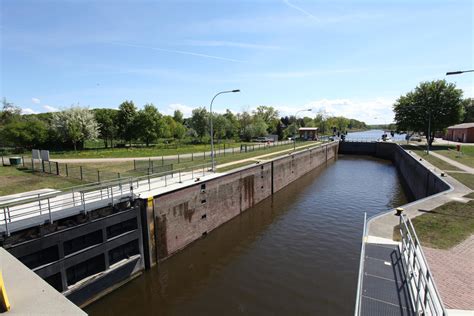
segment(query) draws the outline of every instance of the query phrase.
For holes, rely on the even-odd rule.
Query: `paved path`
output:
[[[466,310],[474,310],[474,235],[471,235],[467,240],[449,250],[445,250],[423,247],[424,252],[429,264],[438,288],[444,303],[447,308]]]
[[[474,168],[472,168],[452,159],[449,158],[445,156],[432,151],[430,151],[430,155],[431,155],[444,161],[464,171],[469,173],[474,174]]]

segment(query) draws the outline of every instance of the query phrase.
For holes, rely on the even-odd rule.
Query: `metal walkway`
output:
[[[361,311],[360,315],[414,315],[410,297],[404,265],[398,245],[379,244],[367,243],[365,247],[364,271],[361,295]]]

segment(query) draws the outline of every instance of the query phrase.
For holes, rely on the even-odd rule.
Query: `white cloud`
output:
[[[32,97],[34,98],[30,99],[32,100],[32,103],[36,104],[40,104],[41,102],[41,100],[37,98]]]
[[[319,19],[315,16],[306,10],[289,2],[288,0],[284,0],[283,2],[288,6],[300,12],[310,18],[318,22],[320,22],[320,19]]]
[[[392,106],[395,101],[395,98],[377,98],[373,99],[364,100],[348,99],[322,99],[313,101],[300,105],[272,105],[280,112],[280,116],[293,116],[298,110],[311,108],[312,112],[302,112],[297,115],[300,117],[308,116],[312,117],[316,116],[318,112],[324,112],[331,116],[342,116],[359,120],[369,124],[383,124],[393,122],[394,116]]]
[[[173,115],[174,111],[177,110],[181,111],[182,112],[184,117],[187,118],[187,117],[191,117],[192,113],[192,111],[194,108],[183,104],[177,103],[173,103],[175,104],[169,104],[164,112],[168,115]]]
[[[25,108],[21,110],[21,113],[24,114],[34,114],[38,113],[34,110],[30,108]]]
[[[48,112],[55,112],[59,111],[59,109],[55,107],[48,105],[44,105],[43,108]]]

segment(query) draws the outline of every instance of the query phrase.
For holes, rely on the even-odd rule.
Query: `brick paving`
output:
[[[470,310],[474,310],[474,235],[471,235],[468,239],[456,246],[448,250],[443,250],[423,247],[427,260],[434,277],[436,284],[446,308],[453,309]]]

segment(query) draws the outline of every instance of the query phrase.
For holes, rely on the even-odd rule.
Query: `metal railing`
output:
[[[361,248],[359,267],[359,271],[357,289],[356,298],[356,302],[354,315],[356,316],[360,315],[361,305],[362,292],[363,280],[363,274],[365,259],[365,251],[367,228],[367,214],[365,211],[364,216],[364,221],[362,237]]]
[[[406,215],[403,213],[400,217],[400,233],[402,238],[401,247],[401,256],[404,262],[404,267],[407,278],[407,282],[410,292],[415,313],[423,315],[446,315],[446,311],[434,281],[419,241],[412,223]]]
[[[72,187],[61,192],[51,192],[27,195],[24,195],[11,201],[0,202],[0,223],[3,223],[7,237],[11,232],[11,224],[16,221],[42,215],[48,218],[49,222],[53,222],[53,214],[58,211],[69,210],[85,213],[91,209],[100,207],[109,204],[113,205],[121,201],[125,198],[133,198],[141,193],[164,187],[206,175],[208,171],[209,164],[204,164],[189,168],[185,168],[168,172],[162,172],[134,178],[130,177]]]

